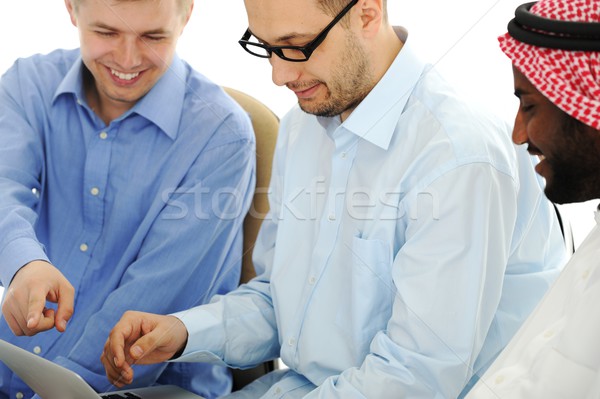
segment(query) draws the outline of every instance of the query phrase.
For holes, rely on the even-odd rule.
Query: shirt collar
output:
[[[186,91],[186,65],[176,54],[169,68],[150,91],[130,110],[117,119],[124,119],[132,113],[138,114],[156,125],[173,140],[177,137],[180,119]],[[75,95],[79,103],[86,103],[83,87],[83,71],[84,65],[80,56],[67,73],[55,92],[53,101],[62,94],[71,93]]]
[[[414,87],[418,82],[426,64],[418,58],[408,37],[407,31],[401,27],[393,27],[397,35],[404,43],[403,47],[385,74],[368,95],[351,114],[343,124],[345,128],[361,138],[370,142],[387,151],[399,119]]]
[[[83,63],[80,56],[78,57],[56,89],[53,99],[53,103],[61,95],[70,93],[75,95],[79,103],[86,103],[83,88]]]
[[[170,66],[164,74],[155,85],[134,107],[131,111],[135,112],[149,120],[158,126],[173,140],[177,137],[186,91],[187,76],[185,64],[176,54]]]

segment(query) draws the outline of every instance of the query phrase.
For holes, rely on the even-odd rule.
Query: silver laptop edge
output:
[[[122,395],[126,397],[146,399],[204,399],[199,396],[175,386],[157,386],[104,393],[99,394],[76,373],[44,358],[0,339],[0,360],[17,375],[35,392],[43,399],[101,399],[107,395]],[[134,396],[125,396],[126,393],[136,395]]]

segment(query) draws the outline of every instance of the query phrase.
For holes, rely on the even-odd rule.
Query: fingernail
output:
[[[60,328],[64,330],[66,330],[66,328],[67,322],[65,320],[61,320],[59,323]]]
[[[133,346],[131,352],[132,350],[132,355],[137,358],[141,357],[143,355],[143,351],[141,347],[137,346]]]

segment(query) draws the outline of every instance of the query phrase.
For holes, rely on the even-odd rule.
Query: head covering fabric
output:
[[[510,58],[513,63],[530,81],[539,91],[564,112],[587,125],[600,131],[600,52],[594,51],[573,51],[538,47],[518,41],[507,33],[498,38],[501,50]],[[530,12],[539,16],[555,20],[582,22],[600,22],[600,0],[540,0],[531,7]]]

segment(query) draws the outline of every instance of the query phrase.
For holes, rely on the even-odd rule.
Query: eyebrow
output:
[[[520,99],[523,95],[527,95],[528,93],[519,88],[515,88],[514,95],[518,98]]]
[[[293,39],[298,39],[311,38],[315,36],[315,34],[313,33],[300,33],[294,32],[278,37],[275,41],[276,43],[281,42],[288,42]],[[261,42],[266,44],[270,44],[256,35],[250,30],[250,33],[257,39]]]
[[[111,26],[105,24],[101,22],[96,22],[98,23],[92,23],[91,26],[94,27],[107,30],[120,32],[121,30]],[[161,28],[151,30],[142,32],[136,32],[136,34],[141,35],[165,34],[166,34],[170,33]]]
[[[305,34],[297,33],[292,33],[285,35],[278,38],[277,39],[278,42],[283,42],[288,41],[292,39],[305,38],[309,38],[315,36],[315,34],[313,33],[303,33]]]

